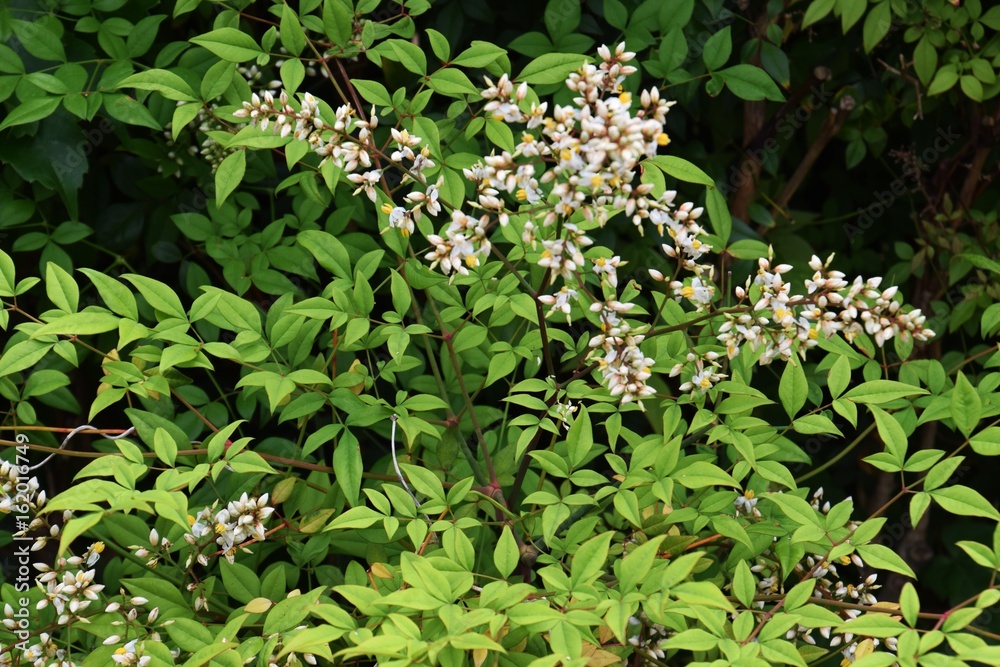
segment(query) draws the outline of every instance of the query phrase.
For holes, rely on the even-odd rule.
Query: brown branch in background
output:
[[[731,200],[730,207],[731,215],[744,221],[748,219],[748,211],[756,196],[757,185],[761,164],[752,153],[746,152],[744,165],[750,168],[746,178],[742,179]],[[764,101],[746,101],[744,105],[744,151],[748,148],[750,143],[763,129],[766,119]]]
[[[766,101],[745,101],[743,105],[744,112],[743,127],[743,149],[746,153],[744,164],[750,168],[746,178],[741,180],[730,202],[730,212],[732,216],[747,221],[749,207],[755,199],[761,164],[752,153],[746,151],[765,127],[766,119]],[[762,37],[765,33],[770,18],[764,10],[756,19],[752,19],[752,24],[750,32],[752,37]],[[750,60],[750,64],[760,66],[760,54],[758,50]]]
[[[840,101],[839,106],[831,108],[820,132],[816,138],[811,144],[806,154],[774,203],[772,210],[772,216],[785,210],[792,197],[799,188],[812,167],[829,142],[841,129],[848,113],[855,105],[854,98],[845,95]],[[768,228],[764,227],[759,232],[764,233]]]
[[[816,98],[809,110],[810,115],[817,105],[822,104],[834,95],[825,90],[824,86],[832,77],[832,72],[828,67],[820,66],[814,68],[809,78],[796,87],[791,93],[786,101],[746,148],[747,152],[754,154],[764,148],[769,139],[772,139],[782,126],[785,118],[797,111],[807,97],[811,94]]]

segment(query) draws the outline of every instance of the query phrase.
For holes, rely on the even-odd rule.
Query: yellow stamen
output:
[[[692,286],[684,286],[681,290],[681,295],[686,298],[691,299],[694,295],[695,291]]]
[[[665,133],[660,133],[657,137],[656,141],[659,146],[663,147],[668,145],[671,141],[671,140],[668,134],[664,132]]]
[[[607,260],[603,257],[599,258],[595,260],[595,265],[596,265],[603,268],[606,264]]]
[[[560,153],[560,159],[564,161],[568,161],[572,159],[574,153],[569,149],[562,149]]]
[[[619,101],[623,104],[629,104],[631,101],[631,93],[627,92],[623,92],[618,97]]]
[[[479,262],[478,256],[474,255],[466,255],[464,260],[466,264],[469,268],[474,268],[478,266]]]
[[[97,541],[91,547],[94,552],[99,554],[103,552],[105,548],[105,543],[101,541]]]
[[[711,388],[712,384],[710,378],[706,377],[705,377],[700,381],[700,385],[702,389],[707,389]]]
[[[387,202],[388,203],[384,203],[381,207],[381,211],[386,214],[391,214],[391,213],[394,208],[394,207],[391,203]]]
[[[518,201],[526,201],[528,197],[528,193],[527,193],[526,189],[519,189],[516,193],[516,197]]]
[[[600,175],[596,174],[591,178],[591,185],[594,187],[599,187],[604,184],[604,179]]]

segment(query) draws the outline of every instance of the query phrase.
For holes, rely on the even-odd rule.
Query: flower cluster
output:
[[[879,290],[882,278],[856,278],[848,284],[843,273],[829,268],[833,254],[824,262],[814,255],[809,263],[814,276],[804,281],[805,294],[796,294],[783,276],[794,268],[787,264],[773,265],[773,256],[759,259],[757,274],[747,278],[746,285],[735,290],[740,306],[723,313],[724,320],[718,330],[717,339],[724,345],[728,358],[736,357],[744,344],[753,352],[762,350],[756,362],[763,365],[778,359],[788,362],[796,353],[804,359],[808,350],[838,333],[851,343],[863,332],[873,336],[875,344],[881,347],[894,336],[926,342],[936,334],[923,326],[926,318],[919,309],[905,311],[896,297],[897,287]],[[677,374],[687,367],[693,377],[681,386],[681,390],[702,393],[712,387],[724,374],[705,375],[704,362],[717,365],[715,352],[704,355],[688,355],[687,363],[676,366],[672,373]],[[670,286],[676,290],[689,290],[693,298],[697,276],[688,287],[674,281]]]
[[[636,71],[631,53],[621,43],[613,49],[601,45],[596,62],[585,62],[564,81],[572,93],[571,104],[553,106],[538,100],[525,82],[517,83],[508,76],[486,80],[483,109],[494,121],[517,126],[520,140],[511,150],[495,151],[462,171],[475,186],[475,196],[468,201],[444,201],[441,196],[442,178],[430,185],[422,172],[435,167],[428,146],[405,129],[394,127],[381,147],[373,137],[379,122],[373,111],[365,121],[351,105],[343,105],[325,119],[318,101],[306,92],[297,108],[285,92],[256,94],[233,114],[265,130],[308,142],[317,155],[333,160],[359,193],[380,204],[389,227],[409,239],[424,213],[435,217],[448,207],[451,221],[437,233],[427,233],[426,260],[452,278],[477,269],[492,252],[491,229],[516,222],[526,258],[548,272],[537,300],[572,323],[575,312],[586,314],[588,306],[574,311],[575,302],[586,298],[601,330],[589,343],[607,389],[624,403],[637,402],[656,393],[648,383],[654,362],[638,348],[649,327],[622,321],[633,305],[618,301],[618,268],[624,264],[619,256],[586,258],[593,241],[588,232],[622,213],[642,232],[651,225],[664,240],[661,250],[678,264],[672,279],[651,268],[650,277],[667,285],[670,296],[697,311],[709,311],[718,298],[706,229],[700,223],[705,210],[690,202],[678,203],[675,190],[654,194],[654,183],[640,181],[646,161],[671,142],[663,127],[672,103],[662,98],[656,87],[634,96],[622,88],[626,77]],[[735,290],[739,304],[706,325],[731,360],[746,344],[764,365],[776,359],[787,361],[838,332],[851,341],[864,331],[880,346],[894,336],[924,341],[933,336],[919,310],[905,311],[895,297],[895,288],[879,291],[880,278],[848,282],[816,257],[809,263],[815,274],[796,295],[784,277],[793,267],[761,258],[757,274]],[[670,377],[683,374],[680,391],[701,394],[726,377],[720,352],[702,350],[672,367]],[[382,171],[391,163],[403,171],[402,183],[414,186],[395,202]],[[595,278],[602,289],[594,296],[586,283]]]
[[[50,633],[43,632],[38,635],[36,642],[23,651],[19,663],[6,663],[10,664],[31,665],[35,667],[77,667],[78,663],[71,660],[67,649],[59,647]]]
[[[45,588],[45,596],[37,605],[37,609],[42,610],[51,604],[58,614],[57,623],[61,625],[68,623],[71,618],[81,619],[80,613],[89,607],[92,602],[99,599],[99,593],[104,589],[104,585],[94,583],[96,573],[96,569],[84,569],[80,566],[89,567],[97,563],[104,548],[103,542],[96,542],[90,546],[84,555],[65,558],[59,558],[54,568],[42,563],[37,563],[33,565],[41,574],[36,581]]]
[[[633,331],[628,323],[622,320],[619,315],[632,309],[634,304],[613,300],[603,303],[598,302],[591,305],[591,310],[599,313],[602,332],[591,339],[589,345],[593,350],[590,357],[596,359],[603,377],[612,396],[621,396],[621,403],[641,400],[655,393],[655,389],[645,382],[652,376],[651,369],[656,360],[645,356],[639,347],[644,339],[644,335]]]
[[[268,493],[259,497],[250,497],[244,492],[239,500],[231,502],[218,512],[214,512],[214,506],[204,508],[196,517],[188,517],[191,524],[191,531],[183,536],[185,541],[192,545],[196,545],[204,535],[216,535],[215,540],[230,563],[234,562],[236,550],[247,540],[265,541],[266,532],[263,524],[274,511],[273,507],[267,507]],[[198,554],[197,559],[203,566],[208,564],[207,555]],[[186,567],[190,566],[195,557],[193,553],[189,558]]]
[[[27,477],[27,466],[15,465],[7,461],[1,461],[0,466],[0,514],[9,514],[17,508],[17,513],[37,515],[44,506],[47,500],[45,492],[39,490],[39,483],[36,477]]]

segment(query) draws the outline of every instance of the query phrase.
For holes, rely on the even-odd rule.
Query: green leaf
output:
[[[847,633],[868,637],[884,638],[898,636],[907,629],[903,624],[891,618],[889,614],[870,612],[844,623],[835,629],[836,634]]]
[[[997,569],[1000,565],[997,561],[997,556],[986,546],[977,542],[963,540],[956,543],[976,564],[991,570]]]
[[[333,466],[336,478],[349,503],[353,507],[358,506],[363,470],[363,465],[359,441],[349,430],[345,429],[335,447],[333,459]]]
[[[467,75],[459,70],[452,68],[442,68],[432,74],[428,80],[428,86],[436,92],[446,96],[461,98],[466,95],[479,95],[479,91],[476,87],[469,79]]]
[[[310,252],[322,267],[337,277],[350,279],[352,277],[350,256],[344,244],[334,236],[324,231],[314,230],[306,230],[298,234],[297,238],[298,244]]]
[[[913,63],[914,61],[914,68],[921,82],[926,86],[929,84],[937,68],[938,62],[938,55],[937,50],[933,45],[927,35],[925,34],[918,42],[914,50]]]
[[[703,170],[692,163],[676,156],[667,155],[665,156],[657,156],[646,161],[645,163],[654,165],[669,175],[681,181],[700,184],[713,188],[715,187],[714,181]]]
[[[963,373],[959,370],[952,393],[950,405],[951,415],[958,429],[963,435],[968,436],[978,424],[982,415],[982,404],[979,394]]]
[[[516,80],[538,85],[560,83],[566,79],[569,73],[574,72],[589,60],[585,55],[567,53],[548,53],[534,59],[521,71]]]
[[[962,75],[960,78],[960,87],[967,97],[978,102],[982,102],[984,93],[982,84],[974,75]]]
[[[392,107],[392,99],[384,85],[378,82],[359,79],[352,79],[351,83],[364,100],[379,106]]]
[[[662,649],[680,649],[692,651],[708,651],[718,646],[722,639],[700,628],[690,628],[674,635],[659,644]]]
[[[903,616],[907,623],[911,626],[915,626],[917,622],[920,609],[920,604],[918,595],[915,586],[910,582],[906,582],[903,586],[900,597],[900,605]]]
[[[215,175],[216,192],[215,193],[217,205],[221,205],[225,200],[241,183],[246,169],[246,150],[237,150],[226,157],[219,166]]]
[[[779,385],[779,397],[782,405],[790,419],[794,419],[796,414],[800,411],[805,404],[808,392],[808,384],[802,366],[802,362],[796,359],[791,359],[785,366]]]
[[[6,353],[0,356],[0,378],[15,373],[28,369],[38,362],[54,347],[54,343],[45,343],[30,339],[17,343],[9,348]]]
[[[402,39],[388,39],[378,46],[383,57],[399,62],[409,71],[420,76],[425,75],[427,70],[426,57],[420,47],[413,43]]]
[[[0,130],[37,121],[50,116],[59,107],[62,97],[43,97],[29,100],[13,109],[0,124]]]
[[[292,55],[299,56],[305,48],[306,38],[298,17],[293,9],[287,4],[283,4],[279,28],[281,43]]]
[[[812,0],[806,10],[802,22],[802,27],[805,28],[822,19],[828,15],[833,10],[837,3],[837,0]]]
[[[760,100],[785,101],[779,88],[766,72],[756,66],[745,64],[739,64],[726,69],[717,71],[717,73],[736,96],[746,100],[755,101]]]
[[[632,591],[639,587],[649,573],[654,563],[659,556],[659,546],[666,537],[661,535],[652,538],[629,552],[627,559],[618,560],[615,564],[618,573],[619,589],[623,594]]]
[[[869,405],[869,409],[874,416],[879,434],[886,446],[886,450],[901,468],[905,459],[908,441],[904,430],[897,420],[888,413],[874,405]]]
[[[32,339],[40,336],[57,334],[66,335],[93,335],[118,329],[120,317],[107,313],[86,311],[78,313],[74,313],[61,317],[38,328],[32,334]]]
[[[706,208],[713,228],[716,234],[721,239],[723,246],[727,243],[731,235],[732,223],[732,219],[724,196],[717,188],[711,187],[706,191]]]
[[[988,427],[978,433],[970,439],[970,444],[973,450],[980,455],[989,456],[995,456],[1000,455],[1000,427]]]
[[[977,491],[962,485],[955,485],[948,487],[936,489],[929,494],[945,511],[964,516],[977,516],[996,520],[1000,520],[1000,514],[988,500]]]
[[[808,502],[803,499],[791,494],[769,493],[765,497],[770,501],[777,505],[788,518],[802,525],[811,525],[823,528],[823,523],[817,516],[817,512]]]
[[[178,448],[177,444],[165,429],[161,428],[156,428],[154,435],[154,450],[160,460],[170,466],[174,466],[177,454]]]
[[[792,426],[795,431],[806,435],[825,434],[831,433],[843,436],[842,432],[836,427],[830,418],[820,414],[808,414],[794,420]]]
[[[30,21],[19,19],[9,20],[9,26],[13,31],[23,49],[33,56],[42,60],[66,62],[66,54],[59,35],[52,25],[60,25],[55,19],[55,15],[43,15],[37,20]],[[5,30],[5,41],[10,33]],[[9,18],[9,12],[5,18]]]
[[[113,118],[127,124],[145,127],[155,130],[161,130],[162,126],[159,122],[145,106],[128,95],[117,93],[104,93],[104,107],[108,114]]]
[[[472,68],[478,68],[487,67],[506,54],[506,50],[489,42],[477,40],[473,40],[469,48],[457,55],[451,64]]]
[[[887,570],[901,574],[916,580],[916,575],[907,563],[894,551],[883,545],[870,543],[865,545],[856,545],[856,550],[858,554],[868,566],[881,570]]]
[[[702,57],[706,67],[710,71],[715,70],[723,66],[731,56],[732,49],[731,26],[726,26],[708,38],[704,45],[703,50]]]
[[[450,58],[450,45],[447,38],[443,34],[436,30],[427,28],[426,32],[432,51],[438,59],[444,62],[448,62]]]
[[[207,49],[221,58],[231,62],[242,62],[257,59],[263,52],[251,36],[235,28],[223,27],[188,40]]]
[[[509,525],[504,525],[501,535],[494,550],[493,558],[495,566],[499,572],[501,578],[506,579],[513,572],[519,561],[519,551],[516,542]]]
[[[80,272],[87,276],[97,289],[105,305],[113,312],[133,320],[139,320],[139,310],[136,306],[134,297],[128,288],[110,276],[94,269],[80,268]]]
[[[841,15],[842,29],[844,33],[848,32],[853,25],[863,16],[869,0],[839,0],[839,7]],[[870,51],[866,43],[866,51]]]
[[[748,609],[752,608],[753,604],[753,600],[756,593],[756,580],[746,562],[742,559],[738,561],[733,577],[733,591],[739,601]]]
[[[786,594],[784,610],[790,612],[806,604],[810,599],[814,590],[816,581],[813,577],[797,584],[790,590]]]
[[[907,396],[927,394],[927,390],[901,382],[886,380],[870,380],[859,385],[844,394],[843,398],[849,399],[857,403],[874,404],[882,404]]]
[[[607,532],[590,539],[581,545],[571,559],[570,576],[571,584],[574,588],[591,583],[603,570],[609,551],[611,538],[615,535],[611,532]]]
[[[260,596],[260,583],[256,574],[248,567],[239,563],[222,562],[220,566],[223,584],[227,593],[239,602],[245,604]]]
[[[150,305],[157,311],[173,318],[186,319],[187,315],[176,292],[163,282],[145,276],[134,274],[126,274],[121,276],[134,285]]]
[[[717,466],[704,461],[697,461],[685,467],[674,471],[670,476],[684,487],[694,489],[718,485],[739,488],[739,484],[733,477]]]
[[[343,49],[347,47],[353,31],[354,15],[353,3],[348,0],[324,0],[322,14],[324,31],[334,45]]]
[[[590,417],[586,407],[581,406],[567,434],[567,444],[569,459],[572,467],[576,468],[586,460],[594,445],[593,430]]]
[[[950,64],[944,66],[939,69],[928,87],[927,95],[933,95],[940,94],[949,90],[958,82],[958,75],[954,65]]]
[[[124,88],[131,88],[158,92],[168,99],[176,101],[196,101],[197,99],[194,92],[184,79],[170,71],[159,69],[151,69],[126,77],[115,86],[115,91]]]
[[[64,269],[53,262],[47,262],[46,267],[46,276],[45,283],[47,295],[56,307],[66,313],[73,313],[78,310],[79,302],[79,287],[71,275]]]
[[[883,1],[875,5],[866,18],[863,27],[863,44],[866,53],[870,53],[874,48],[888,33],[892,26],[891,2]],[[861,5],[863,10],[863,5],[867,3],[863,0],[852,0]]]

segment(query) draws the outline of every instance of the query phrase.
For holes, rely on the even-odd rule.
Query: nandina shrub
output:
[[[133,126],[119,147],[164,182],[187,169],[205,180],[169,217],[195,261],[179,277],[81,268],[53,241],[38,277],[0,251],[1,323],[10,334],[0,358],[0,392],[12,403],[13,452],[0,470],[17,566],[5,585],[4,664],[263,665],[309,663],[586,665],[691,663],[804,665],[830,656],[866,666],[1000,662],[976,618],[1000,598],[993,582],[947,612],[921,611],[921,593],[908,581],[896,601],[877,600],[885,573],[916,578],[908,562],[878,540],[901,505],[915,526],[929,510],[979,520],[993,541],[957,543],[986,572],[1000,568],[1000,514],[980,492],[953,479],[967,454],[997,454],[996,373],[974,372],[972,364],[996,365],[995,349],[979,349],[951,366],[913,355],[935,336],[924,315],[878,275],[847,278],[832,255],[794,267],[757,239],[737,238],[724,194],[703,168],[672,153],[667,121],[674,102],[643,77],[652,55],[628,51],[655,1],[626,14],[626,41],[584,53],[547,52],[514,69],[504,48],[482,40],[456,51],[442,33],[416,22],[429,3],[410,2],[373,17],[377,2],[330,1],[220,10],[209,30],[168,46],[137,72],[123,65],[82,102],[45,76],[24,75],[47,94],[21,99],[0,127],[27,136],[59,106],[92,119],[103,104],[110,117]],[[863,461],[900,479],[897,491],[875,512],[858,512],[850,497],[825,497],[803,440],[826,435],[850,452],[873,432],[881,445]],[[123,64],[142,58],[161,20],[123,24],[87,16],[74,24],[80,49],[95,25],[99,45]],[[719,38],[704,55],[722,85],[751,102],[783,96],[768,74],[746,62],[722,70],[732,45]],[[53,12],[34,24],[33,58],[55,49],[62,17]],[[950,449],[914,446],[913,431],[931,422],[958,434]],[[45,487],[64,458],[39,460],[49,453],[91,459],[55,494]],[[58,427],[40,404],[108,426]],[[352,75],[345,65],[361,58],[385,68],[382,80]],[[10,47],[0,53],[8,67],[28,67]],[[606,19],[620,21],[618,3],[607,2]],[[181,2],[174,16],[196,10],[197,2]],[[388,90],[399,67],[406,85]]]

